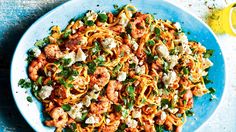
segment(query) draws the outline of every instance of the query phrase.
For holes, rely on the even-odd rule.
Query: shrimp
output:
[[[52,116],[52,120],[45,121],[45,125],[50,126],[54,126],[59,128],[63,128],[65,127],[68,120],[68,116],[66,112],[64,112],[64,111],[61,107],[58,107],[54,108],[50,113],[51,118]]]
[[[123,131],[128,132],[138,132],[140,131],[136,128],[127,128]]]
[[[73,50],[75,50],[79,49],[82,45],[85,46],[86,46],[87,42],[87,38],[80,34],[78,36],[76,33],[77,37],[76,38],[70,39],[66,41],[65,42],[64,44],[67,49],[75,51]]]
[[[110,27],[111,30],[118,34],[122,33],[120,32],[125,32],[125,28],[124,27],[120,25],[118,25]]]
[[[163,125],[165,123],[166,119],[166,115],[163,115],[163,111],[159,111],[155,114],[155,118],[154,119],[156,124],[161,125]]]
[[[102,125],[99,129],[100,131],[105,132],[115,132],[117,130],[120,123],[120,120],[116,120],[114,121],[108,125]]]
[[[44,49],[44,53],[45,52],[47,58],[52,59],[56,59],[56,60],[62,57],[63,55],[63,54],[60,49],[58,45],[56,44],[51,44],[47,45]]]
[[[130,47],[126,45],[121,45],[118,50],[118,54],[120,55],[125,54],[123,55],[128,55],[132,52],[130,52]]]
[[[99,95],[98,100],[99,101],[95,103],[94,101],[90,106],[90,109],[91,113],[96,114],[101,114],[106,112],[110,109],[111,105],[109,100],[105,97],[100,97]]]
[[[144,127],[145,132],[156,132],[154,125],[145,124]]]
[[[116,92],[122,88],[122,84],[119,82],[114,80],[110,80],[112,81],[109,81],[106,91],[108,99],[115,103],[115,104],[118,103],[118,92]]]
[[[114,17],[112,13],[109,13],[107,14],[108,18],[108,22],[109,24],[113,23],[113,21]]]
[[[50,96],[50,99],[53,100],[60,105],[61,105],[63,100],[67,98],[66,88],[65,88],[62,86],[55,86],[53,91],[52,92]]]
[[[131,26],[131,36],[134,38],[138,38],[142,37],[145,33],[146,29],[145,24],[145,20],[147,17],[147,15],[143,14],[139,14],[138,18],[137,16],[135,20],[130,22]]]
[[[97,67],[95,71],[90,77],[90,86],[93,87],[96,83],[99,87],[103,87],[108,83],[110,79],[110,75],[108,70],[104,67]]]
[[[193,95],[191,90],[187,90],[187,91],[183,96],[183,100],[187,101],[186,102],[186,106],[189,108],[192,108],[193,106]]]
[[[36,81],[38,78],[39,77],[38,72],[42,67],[43,69],[43,67],[47,62],[46,63],[46,58],[44,54],[41,53],[38,57],[38,58],[32,61],[29,66],[28,70],[30,79],[34,81]]]

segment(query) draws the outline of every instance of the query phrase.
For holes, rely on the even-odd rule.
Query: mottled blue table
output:
[[[10,65],[13,53],[19,40],[23,34],[31,24],[41,16],[50,10],[61,4],[67,0],[0,0],[0,131],[33,131],[31,127],[28,125],[19,112],[16,106],[11,93],[10,80]]]

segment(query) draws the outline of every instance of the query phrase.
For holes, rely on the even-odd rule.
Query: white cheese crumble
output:
[[[83,99],[83,101],[82,101],[85,106],[88,107],[89,107],[91,103],[91,99],[92,99],[90,96],[86,95]]]
[[[188,44],[188,40],[187,36],[183,33],[180,33],[179,36],[180,43],[182,44],[179,48],[181,49],[179,49],[182,54],[187,53],[187,54],[191,54],[192,52]]]
[[[86,14],[87,20],[95,21],[97,18],[98,14],[92,10],[89,10]]]
[[[106,38],[101,42],[103,43],[101,43],[103,47],[107,49],[111,49],[116,47],[116,43],[114,39],[112,38]]]
[[[127,126],[130,128],[136,128],[138,124],[139,123],[135,120],[130,118],[132,117],[129,116],[125,121]]]
[[[79,42],[80,45],[83,45],[87,44],[87,37],[82,36],[80,41]]]
[[[110,123],[110,119],[108,118],[106,118],[105,121],[106,124],[109,124]]]
[[[70,63],[66,66],[70,66],[76,62],[75,59],[76,55],[77,54],[73,51],[69,53],[64,56],[64,59],[70,59]]]
[[[126,72],[123,72],[123,71],[119,73],[117,79],[117,80],[121,82],[121,81],[125,81],[125,80],[127,76]]]
[[[129,60],[129,64],[132,64],[133,63],[137,65],[139,62],[138,58],[136,57],[138,56],[135,56],[131,57],[131,60]]]
[[[135,118],[140,118],[141,116],[141,111],[140,110],[138,111],[134,110],[133,112],[132,110],[132,117]]]
[[[165,58],[168,58],[169,54],[168,48],[163,44],[159,45],[157,49],[159,54],[161,54],[159,55]]]
[[[181,26],[179,22],[177,22],[173,24],[175,28],[179,31],[181,31]]]
[[[99,122],[99,119],[93,116],[90,116],[90,117],[86,119],[85,123],[88,124],[94,124]]]
[[[128,24],[129,20],[126,15],[127,14],[123,13],[120,15],[121,18],[119,22],[119,24],[120,24],[124,27]]]
[[[135,40],[136,39],[132,39],[131,42],[133,50],[137,51],[135,50],[137,50],[139,46]]]
[[[81,119],[82,115],[82,108],[83,104],[81,103],[77,104],[76,104],[71,107],[70,111],[67,112],[70,117],[76,120],[77,120]]]
[[[77,52],[76,59],[75,57],[76,61],[85,61],[87,56],[85,54],[80,47]]]
[[[39,92],[39,97],[44,100],[45,99],[49,97],[50,96],[53,89],[51,86],[42,86],[41,90]]]
[[[201,68],[205,69],[210,67],[214,65],[213,64],[208,58],[203,58],[202,61],[203,67]]]
[[[172,109],[168,108],[168,111],[173,114],[177,113],[179,109],[178,108],[174,108]]]
[[[180,58],[176,55],[172,55],[170,56],[169,56],[167,60],[168,60],[169,64],[169,68],[172,69],[173,69],[176,64],[178,64],[178,59]]]
[[[41,50],[39,48],[35,47],[30,50],[33,52],[33,56],[37,58],[41,53]]]
[[[162,80],[166,87],[170,86],[169,85],[173,84],[177,77],[176,73],[174,71],[170,71],[170,72],[167,73],[169,74],[164,73],[164,75],[162,79]]]
[[[165,112],[163,111],[162,110],[161,116],[161,120],[165,120],[167,116]]]
[[[166,105],[162,107],[162,110],[168,109],[168,105],[166,103]]]
[[[140,66],[136,65],[135,68],[135,72],[138,74],[145,74],[145,66],[143,65],[144,66]]]

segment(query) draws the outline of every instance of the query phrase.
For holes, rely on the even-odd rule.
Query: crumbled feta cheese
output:
[[[140,110],[138,111],[134,110],[133,112],[132,110],[132,117],[135,118],[140,118],[141,116],[141,111]]]
[[[118,75],[117,80],[121,82],[121,81],[125,81],[127,76],[126,72],[120,72]]]
[[[129,64],[133,64],[133,63],[137,65],[139,62],[138,58],[136,57],[138,56],[135,56],[131,57],[131,60],[129,60]]]
[[[162,80],[166,87],[167,87],[171,84],[173,84],[177,77],[176,73],[174,71],[170,71],[170,72],[167,73],[169,74],[164,73],[164,75],[162,79]]]
[[[94,124],[99,122],[99,119],[93,116],[90,116],[90,117],[86,119],[85,123],[88,124]]]
[[[31,49],[32,50],[29,50],[33,52],[33,56],[37,58],[41,53],[41,50],[39,48],[35,47]]]
[[[184,44],[188,44],[188,40],[187,36],[183,33],[180,33],[179,36],[180,43]]]
[[[168,48],[163,44],[159,45],[157,49],[159,54],[161,54],[159,55],[165,58],[168,58],[169,54]]]
[[[178,59],[180,58],[176,55],[171,55],[173,56],[169,56],[167,60],[168,60],[169,64],[169,68],[172,69],[173,69],[176,64],[178,64]]]
[[[161,120],[165,120],[167,116],[165,112],[163,111],[162,110],[161,116]]]
[[[66,66],[70,66],[76,62],[75,59],[76,55],[74,51],[73,51],[69,53],[64,56],[64,59],[70,59],[70,63]]]
[[[135,72],[138,74],[145,74],[145,66],[144,65],[142,66],[137,66],[139,65],[135,66]]]
[[[87,43],[87,37],[82,36],[79,42],[77,43],[81,45],[86,45]]]
[[[53,89],[51,86],[42,86],[41,90],[39,92],[39,97],[44,100],[45,99],[49,97],[50,96]]]
[[[130,43],[132,44],[133,51],[134,49],[136,51],[137,50],[139,46],[135,40],[136,39],[132,39]]]
[[[166,105],[162,107],[162,110],[164,110],[168,108],[168,107],[167,103]]]
[[[89,10],[88,13],[86,13],[87,20],[95,21],[97,18],[98,14],[92,10]]]
[[[108,124],[110,123],[110,119],[108,118],[106,118],[105,123]]]
[[[116,43],[114,39],[112,38],[106,38],[101,42],[103,43],[101,43],[104,48],[111,49],[116,47]]]
[[[179,109],[178,108],[174,108],[172,109],[168,108],[168,111],[173,114],[177,113]]]
[[[89,107],[91,103],[91,99],[92,99],[90,96],[86,95],[83,99],[83,104],[87,107]]]
[[[121,18],[119,22],[119,24],[120,24],[125,27],[128,23],[129,21],[129,20],[126,15],[127,14],[123,13],[119,16],[121,16]]]
[[[71,107],[70,111],[67,112],[70,117],[76,120],[77,120],[81,119],[82,115],[82,114],[81,110],[83,105],[84,104],[81,103],[77,104]]]
[[[181,31],[181,26],[179,22],[177,22],[173,24],[175,28],[179,31]]]
[[[85,54],[80,47],[77,52],[76,59],[75,57],[76,61],[85,61],[87,56]]]
[[[160,23],[160,28],[163,32],[165,29],[164,24],[162,23]],[[152,27],[154,28],[154,26]],[[153,29],[153,30],[154,30],[155,29]]]
[[[130,128],[136,128],[138,124],[139,123],[135,120],[130,118],[130,115],[125,121],[127,126]]]
[[[92,90],[89,94],[91,98],[92,99],[93,99],[97,100],[98,96],[99,96],[100,92],[94,89],[95,90]]]
[[[100,91],[100,89],[98,85],[96,83],[93,87],[95,91]]]
[[[208,58],[203,58],[202,62],[203,66],[202,65],[203,69],[204,69],[208,68],[214,65],[213,64]]]

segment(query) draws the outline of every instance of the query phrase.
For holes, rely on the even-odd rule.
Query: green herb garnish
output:
[[[215,94],[216,90],[217,89],[211,87],[209,88],[208,89],[210,94]]]
[[[203,56],[204,58],[208,58],[212,56],[214,51],[215,50],[206,50],[206,51]]]
[[[155,35],[159,37],[160,35],[160,29],[156,27],[154,29],[154,33],[157,34]]]
[[[100,13],[98,15],[98,19],[99,21],[104,23],[105,22],[106,22],[108,18],[106,14]]]
[[[91,20],[86,20],[85,23],[86,26],[93,26],[94,24],[95,23]]]
[[[188,116],[189,117],[194,115],[194,112],[190,111],[192,110],[188,110],[186,111],[185,112],[186,116]]]
[[[71,110],[71,106],[69,104],[65,104],[61,106],[64,111],[70,111]]]
[[[26,98],[28,102],[31,102],[29,103],[33,102],[32,97],[28,96],[26,97],[28,98]]]
[[[183,67],[182,69],[184,74],[186,75],[189,74],[189,69],[187,67]]]

